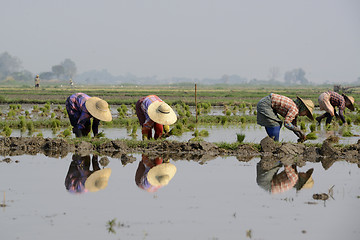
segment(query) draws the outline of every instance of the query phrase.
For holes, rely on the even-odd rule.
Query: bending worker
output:
[[[91,126],[91,119],[93,116],[92,130],[95,138],[98,133],[98,128],[100,120],[103,121],[112,121],[112,116],[107,102],[97,97],[91,97],[83,93],[77,93],[68,97],[66,101],[66,109],[68,113],[71,125],[73,126],[73,133],[78,137],[86,136],[89,134]]]
[[[341,94],[331,91],[330,91],[322,93],[319,97],[318,100],[320,106],[320,110],[324,110],[327,112],[322,115],[317,117],[316,118],[316,119],[320,125],[322,119],[326,117],[326,124],[330,124],[332,119],[334,115],[337,117],[339,116],[342,122],[346,124],[345,118],[343,112],[344,114],[345,107],[349,108],[352,111],[354,111],[354,98],[350,96],[346,96],[345,94],[339,95]],[[335,107],[339,107],[339,114],[336,113]]]
[[[265,126],[266,131],[269,137],[274,138],[275,141],[279,141],[280,129],[282,125],[282,121],[279,117],[278,114],[284,117],[284,123],[285,127],[291,130],[299,137],[298,141],[302,142],[306,140],[306,136],[297,126],[297,117],[306,115],[309,119],[313,120],[312,112],[314,108],[314,103],[310,100],[304,100],[298,97],[294,100],[282,95],[272,93],[265,97],[258,102],[257,107],[257,123],[262,126]]]
[[[169,130],[169,125],[173,124],[177,121],[177,117],[175,113],[171,107],[160,99],[157,95],[150,95],[149,96],[143,97],[138,100],[136,104],[136,112],[139,122],[142,127],[142,136],[143,140],[150,139],[152,138],[152,127],[155,130],[154,139],[162,138],[163,132],[168,133],[170,129]]]

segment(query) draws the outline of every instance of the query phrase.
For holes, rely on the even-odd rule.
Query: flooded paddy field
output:
[[[13,126],[10,137],[0,137],[0,224],[2,228],[0,239],[63,239],[67,238],[110,239],[338,239],[359,239],[360,234],[358,210],[360,206],[360,128],[356,111],[345,115],[351,117],[351,124],[345,128],[350,130],[353,136],[343,136],[344,127],[337,124],[329,129],[323,125],[314,127],[317,139],[307,140],[305,144],[298,144],[294,133],[284,128],[280,131],[280,143],[269,142],[264,129],[255,123],[255,102],[261,96],[256,95],[240,110],[243,99],[237,99],[239,92],[231,98],[222,98],[220,106],[213,106],[201,115],[215,119],[211,122],[199,124],[194,128],[158,141],[141,141],[141,131],[135,118],[132,103],[138,99],[139,93],[130,93],[126,102],[126,110],[121,112],[122,104],[110,104],[114,122],[113,126],[104,124],[98,128],[105,134],[99,139],[88,138],[77,141],[72,134],[66,137],[60,135],[69,128],[63,104],[58,104],[59,97],[51,95],[42,96],[44,100],[52,99],[57,103],[49,105],[50,111],[46,112],[46,104],[21,104],[21,110],[14,110],[11,117],[9,104],[0,104],[0,118]],[[30,131],[18,128],[21,123],[19,116],[26,122],[59,119],[63,124],[54,128],[40,126]],[[196,110],[193,105],[175,109],[181,123],[192,123]],[[157,176],[157,181],[165,181],[164,187],[152,185],[151,171],[156,165],[169,167],[171,174]],[[229,121],[223,124],[216,122],[217,117],[247,117],[244,122]],[[238,143],[237,134],[245,135],[244,142],[229,148],[221,147],[218,143]],[[206,131],[207,135],[201,137],[202,141],[193,141],[195,130]],[[304,121],[304,126],[307,134],[314,122]],[[239,104],[235,110],[229,101],[236,100]],[[311,92],[313,101],[317,100],[318,92]],[[212,102],[219,102],[217,96],[209,96]],[[122,118],[129,121],[129,126],[117,120]],[[180,96],[166,95],[176,102]],[[330,143],[328,137],[337,137],[337,141]],[[307,181],[299,180],[303,175],[308,177]],[[293,177],[290,185],[289,178],[289,172]],[[37,100],[39,94],[30,98]],[[109,93],[109,98],[118,93]],[[33,113],[34,105],[39,109]],[[315,114],[322,113],[317,108]],[[292,94],[299,94],[297,89]]]
[[[254,123],[244,123],[239,122],[222,124],[219,123],[201,124],[195,129],[191,131],[185,131],[179,135],[173,135],[167,138],[168,140],[183,141],[187,141],[194,138],[194,130],[205,131],[209,134],[201,137],[204,141],[211,142],[224,142],[233,143],[237,141],[237,134],[245,135],[244,142],[253,143],[259,143],[266,135],[264,128]],[[316,132],[317,138],[312,140],[307,140],[307,143],[321,143],[330,136],[334,136],[339,137],[339,144],[352,144],[358,141],[360,134],[360,127],[356,121],[356,124],[351,124],[347,127],[338,126],[332,129],[326,129],[325,124],[316,127]],[[117,126],[100,126],[99,130],[103,132],[106,138],[113,139],[128,139],[141,140],[141,129],[136,119],[135,113],[129,104],[126,108],[127,119],[132,119],[131,127]],[[32,112],[34,104],[21,104],[21,110],[17,112],[17,116],[26,116],[25,112],[29,112],[30,119],[26,119],[27,122],[36,121],[50,118],[50,113],[56,113],[60,119],[68,125],[70,125],[66,116],[62,116],[61,112],[65,111],[64,106],[56,104],[51,104],[51,111],[45,116],[41,116],[41,111]],[[50,127],[46,128],[37,128],[30,132],[26,130],[16,128],[12,129],[11,136],[17,137],[22,136],[35,136],[40,134],[44,137],[58,137],[66,128],[62,127],[55,130]],[[283,127],[280,136],[280,141],[293,142],[297,141],[296,135],[292,132]],[[205,116],[225,116],[224,106],[212,106]],[[6,117],[10,110],[7,104],[0,105],[1,118],[5,121],[10,121]],[[111,111],[114,119],[119,118],[119,109],[122,105],[111,105]],[[239,111],[231,114],[239,116],[247,115],[253,112],[248,109],[245,111]],[[306,122],[304,125],[306,133],[310,133],[311,122]],[[191,115],[195,115],[195,106],[188,107]],[[344,130],[349,130],[352,136],[342,136]],[[357,112],[352,112],[347,114],[355,119],[357,115]],[[44,109],[44,104],[36,105],[38,109]],[[320,110],[316,108],[315,113],[320,114]],[[13,121],[19,121],[16,117]],[[75,137],[73,134],[68,137]]]
[[[312,168],[313,187],[298,190],[294,187],[280,194],[272,194],[262,188],[257,182],[257,168],[262,159],[258,157],[241,161],[232,156],[215,158],[204,161],[152,154],[148,160],[153,161],[160,159],[167,161],[176,167],[176,172],[166,186],[150,190],[137,183],[146,154],[137,153],[127,154],[127,161],[110,157],[99,157],[97,162],[94,154],[79,156],[71,153],[62,158],[54,158],[39,154],[34,155],[2,156],[0,164],[0,192],[4,194],[0,211],[1,239],[63,239],[67,238],[92,239],[281,239],[358,239],[360,234],[358,210],[360,206],[360,169],[358,164],[341,161],[336,162],[327,170],[318,162],[308,162],[297,168],[297,172],[305,172]],[[111,173],[102,189],[93,192],[84,190],[75,193],[69,189],[69,173],[74,172],[73,165],[78,160],[92,162],[87,169],[111,169]],[[328,199],[315,199],[315,195],[327,193]],[[278,172],[284,171],[282,166]]]

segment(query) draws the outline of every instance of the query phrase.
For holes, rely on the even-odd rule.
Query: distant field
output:
[[[140,97],[152,94],[157,95],[165,101],[171,104],[183,102],[189,105],[195,105],[195,86],[190,87],[146,86],[139,87],[131,86],[122,87],[112,86],[89,86],[85,87],[64,88],[56,87],[41,87],[37,90],[30,88],[0,87],[0,103],[29,103],[40,104],[48,102],[58,104],[64,103],[67,97],[76,92],[83,92],[91,96],[96,96],[105,99],[111,104],[134,104]],[[313,100],[316,106],[318,97],[322,92],[333,89],[322,87],[303,87],[299,86],[295,87],[253,87],[228,86],[224,87],[210,86],[197,86],[197,101],[210,103],[214,106],[219,106],[227,104],[245,104],[255,106],[260,99],[272,92],[284,95],[294,99],[297,96],[304,98]],[[351,94],[357,103],[359,100],[359,90],[356,90]]]

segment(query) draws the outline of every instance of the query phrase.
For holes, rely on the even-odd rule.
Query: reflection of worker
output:
[[[92,130],[95,137],[98,133],[98,127],[100,120],[105,121],[112,121],[112,116],[106,101],[101,99],[97,97],[91,97],[83,93],[77,93],[70,96],[66,101],[66,108],[69,116],[70,122],[73,127],[73,131],[77,137],[87,136],[90,131],[91,122],[90,120],[93,116]]]
[[[301,190],[303,188],[311,188],[313,185],[313,180],[311,177],[313,169],[308,170],[306,173],[300,172],[302,173],[297,173],[296,166],[294,165],[292,166],[284,165],[284,170],[278,174],[278,172],[282,166],[282,164],[278,164],[278,165],[268,170],[263,169],[259,162],[257,165],[257,176],[256,180],[258,185],[265,190],[273,194],[281,193],[289,190],[294,187],[298,190]]]
[[[35,80],[35,88],[39,88],[40,82],[39,75],[36,75]]]
[[[138,187],[147,191],[148,192],[155,192],[160,188],[168,184],[174,176],[176,172],[176,167],[172,164],[167,161],[163,161],[162,157],[150,158],[147,155],[143,154],[135,175],[135,181]]]
[[[72,157],[72,161],[65,179],[65,186],[67,190],[71,193],[83,193],[88,191],[92,192],[97,191],[106,187],[109,178],[111,173],[111,169],[109,168],[104,169],[100,170],[98,159],[98,155],[93,155],[91,163],[90,162],[90,155],[82,156],[78,154],[74,154]],[[89,169],[92,162],[93,172]]]
[[[330,91],[322,93],[319,97],[318,100],[320,106],[320,110],[324,110],[327,112],[322,115],[317,117],[316,119],[320,125],[322,119],[326,117],[326,124],[330,124],[333,117],[334,116],[339,116],[341,120],[344,123],[346,123],[345,118],[343,112],[344,114],[345,107],[349,108],[352,111],[354,111],[354,98],[350,96],[346,96],[345,94],[339,95],[341,94],[331,91]],[[335,107],[339,107],[339,115],[336,112]]]
[[[142,136],[144,140],[152,138],[152,127],[155,131],[154,138],[156,139],[160,138],[163,134],[163,130],[165,133],[169,132],[169,125],[176,123],[177,118],[175,113],[171,107],[160,99],[157,95],[150,95],[146,97],[140,98],[136,104],[136,112],[139,122],[142,127]]]
[[[282,120],[278,116],[278,114],[284,117],[284,126],[289,129],[293,131],[299,138],[301,142],[306,140],[306,136],[297,126],[297,117],[306,115],[309,119],[313,120],[312,112],[314,108],[314,103],[310,100],[304,100],[298,97],[294,100],[282,95],[272,93],[266,97],[265,97],[258,102],[257,107],[257,123],[262,126],[265,126],[266,131],[269,137],[274,138],[275,141],[279,141],[280,129],[282,125]]]

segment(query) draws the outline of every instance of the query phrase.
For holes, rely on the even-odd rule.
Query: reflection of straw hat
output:
[[[95,192],[100,190],[106,188],[108,184],[108,180],[111,174],[111,170],[110,168],[106,168],[101,170],[96,171],[90,175],[87,179],[85,183],[85,187],[88,191],[92,192]]]
[[[176,172],[176,166],[170,163],[164,163],[154,167],[149,170],[147,177],[148,182],[153,186],[163,186],[167,185],[174,176]]]
[[[348,104],[346,107],[347,107],[352,111],[354,111],[354,104],[353,106],[354,102],[354,98],[352,96],[348,96],[344,94],[341,96],[343,96],[345,100]]]
[[[175,113],[171,107],[167,104],[164,102],[158,101],[154,101],[156,102],[151,103],[148,108],[148,114],[151,120],[159,124],[166,125],[171,125],[175,123],[177,119],[177,117]]]
[[[313,104],[312,100],[303,100],[302,98],[298,97],[297,97],[305,106],[308,111],[307,112],[307,117],[312,120],[314,120],[312,113],[314,108],[314,102]]]
[[[90,97],[85,103],[85,105],[90,114],[94,117],[102,121],[110,121],[112,120],[112,116],[107,102],[97,97]]]
[[[312,168],[305,172],[307,173],[301,172],[297,175],[299,176],[297,184],[295,186],[297,190],[312,188],[314,184],[314,182],[311,175],[312,175],[314,169]]]

